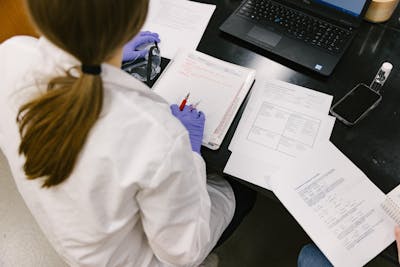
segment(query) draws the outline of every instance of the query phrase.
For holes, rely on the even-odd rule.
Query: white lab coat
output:
[[[71,176],[64,183],[49,189],[42,189],[42,179],[27,180],[22,169],[24,158],[17,153],[20,142],[16,118],[20,105],[46,88],[47,79],[62,74],[73,66],[79,66],[78,61],[43,38],[15,37],[0,45],[0,146],[7,158],[20,193],[42,230],[56,250],[70,266],[196,266],[203,260],[214,246],[233,216],[235,203],[232,190],[226,181],[217,178],[206,181],[205,165],[201,156],[191,151],[188,133],[178,120],[172,116],[167,103],[141,83],[119,69],[107,64],[102,65],[102,77],[104,84],[104,106],[99,120],[92,129]]]

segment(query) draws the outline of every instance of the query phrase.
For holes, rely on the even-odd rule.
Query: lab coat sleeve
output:
[[[207,185],[205,165],[201,156],[189,150],[190,144],[186,133],[177,139],[153,178],[148,188],[143,188],[136,196],[141,210],[142,224],[150,245],[157,258],[168,265],[177,266],[198,266],[213,248],[223,231],[229,223],[233,215],[235,202],[231,187],[224,180],[212,179]]]

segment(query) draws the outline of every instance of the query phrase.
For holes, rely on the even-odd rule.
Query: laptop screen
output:
[[[356,17],[360,16],[361,13],[366,2],[366,0],[315,0],[315,3],[316,2],[327,5],[336,9],[340,11]]]

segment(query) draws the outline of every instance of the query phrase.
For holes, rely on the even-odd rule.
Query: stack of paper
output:
[[[195,50],[199,43],[211,17],[215,9],[215,5],[206,4],[183,0],[150,0],[148,16],[142,30],[155,32],[160,35],[161,42],[159,46],[162,56],[167,58],[172,59],[180,48],[190,50]]]
[[[313,150],[318,144],[329,140],[335,121],[334,117],[328,115],[332,100],[332,96],[302,87],[279,81],[257,80],[253,88],[249,101],[238,126],[229,148],[232,152],[224,171],[226,173],[262,187],[271,190],[270,179],[278,170],[290,166],[302,153]]]
[[[206,120],[203,145],[211,149],[218,149],[230,125],[247,94],[254,80],[255,74],[254,70],[232,64],[195,51],[199,43],[211,17],[216,7],[215,5],[206,4],[185,0],[150,0],[148,16],[142,30],[155,32],[160,35],[161,42],[159,46],[162,57],[169,58],[171,62],[153,87],[154,91],[161,96],[171,104],[179,104],[186,95],[190,93],[190,104],[196,105],[206,116]]]
[[[197,51],[180,51],[159,79],[154,86],[154,91],[171,104],[179,104],[186,95],[190,93],[188,104],[196,105],[198,109],[205,113],[206,120],[203,141],[203,145],[211,149],[218,149],[224,138],[229,127],[247,94],[250,89],[255,77],[255,70],[243,67],[223,61]]]

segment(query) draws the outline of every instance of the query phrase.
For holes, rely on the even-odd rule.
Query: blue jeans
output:
[[[309,244],[307,245],[306,245],[302,248],[298,257],[298,267],[331,267],[333,266],[320,250],[313,244]]]

